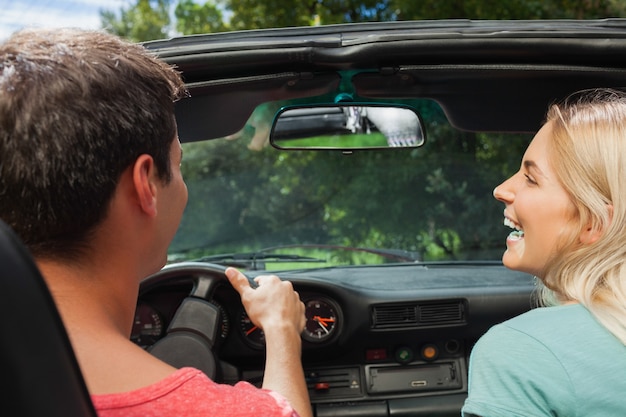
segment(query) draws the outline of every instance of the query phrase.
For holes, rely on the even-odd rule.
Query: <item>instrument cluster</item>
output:
[[[327,297],[312,295],[302,299],[305,306],[306,325],[301,335],[304,340],[314,344],[321,344],[330,341],[338,334],[338,330],[342,320],[341,310],[336,302]],[[251,320],[244,309],[242,307],[239,316],[239,326],[240,334],[249,346],[258,349],[262,349],[265,344],[265,338],[263,330],[256,326]]]
[[[300,295],[305,307],[306,325],[301,335],[303,340],[311,344],[320,345],[330,342],[339,334],[343,319],[342,310],[336,301],[324,295],[311,293]],[[218,337],[223,341],[230,337],[238,337],[247,347],[257,350],[265,349],[265,336],[263,330],[253,323],[239,300],[238,295],[226,294],[222,291],[216,294],[211,302],[219,309],[221,322]],[[147,348],[164,336],[168,325],[175,311],[176,307],[183,300],[162,300],[152,295],[148,301],[140,299],[137,305],[131,336],[131,340],[142,347]]]

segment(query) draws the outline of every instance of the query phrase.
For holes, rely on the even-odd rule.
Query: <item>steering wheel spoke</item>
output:
[[[186,367],[193,367],[201,370],[212,379],[219,382],[224,378],[230,380],[238,375],[238,369],[232,365],[223,363],[217,360],[215,349],[218,331],[221,321],[219,309],[210,302],[218,284],[228,281],[225,275],[225,267],[213,264],[193,262],[186,262],[167,266],[144,280],[141,285],[142,293],[167,282],[178,280],[193,280],[193,287],[191,291],[178,308],[170,324],[164,337],[148,349],[150,353],[167,363],[177,368]]]

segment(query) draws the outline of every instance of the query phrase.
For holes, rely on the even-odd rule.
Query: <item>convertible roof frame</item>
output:
[[[597,20],[489,21],[456,20],[368,23],[242,31],[190,36],[146,43],[155,53],[181,70],[191,92],[191,101],[180,105],[178,113],[186,125],[194,125],[195,133],[184,140],[197,140],[208,137],[199,124],[215,129],[220,124],[219,135],[234,133],[244,125],[255,106],[263,102],[322,94],[335,84],[328,79],[335,79],[341,71],[355,71],[354,86],[360,98],[422,97],[437,100],[455,127],[470,131],[535,131],[540,125],[548,105],[579,89],[602,87],[626,88],[626,19]],[[227,99],[240,100],[252,93],[240,110],[228,115],[211,116]],[[502,90],[509,91],[503,100]],[[292,74],[280,82],[284,74]],[[228,107],[237,108],[231,101]]]

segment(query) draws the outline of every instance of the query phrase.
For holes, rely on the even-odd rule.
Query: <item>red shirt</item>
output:
[[[260,389],[246,382],[239,382],[234,386],[215,383],[199,370],[192,368],[183,368],[155,384],[128,392],[116,394],[93,395],[92,400],[99,417],[168,417],[175,416],[196,417],[217,416],[240,417],[262,416],[267,417],[298,417],[297,413],[280,394],[268,390]]]

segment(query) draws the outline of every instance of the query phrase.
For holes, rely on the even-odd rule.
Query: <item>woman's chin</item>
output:
[[[502,259],[503,264],[509,269],[518,270],[523,270],[522,263],[522,258],[524,253],[525,243],[523,238],[521,239],[507,239],[507,249],[504,253]]]

